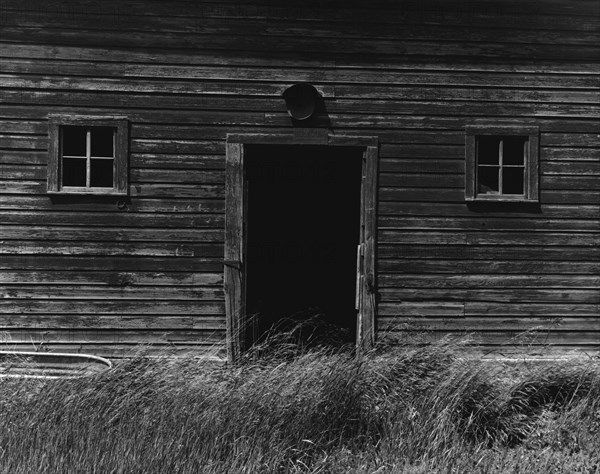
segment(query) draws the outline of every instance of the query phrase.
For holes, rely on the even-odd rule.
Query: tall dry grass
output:
[[[0,473],[121,473],[392,472],[600,472],[600,367],[598,361],[587,360],[539,365],[511,365],[460,358],[464,351],[460,343],[446,341],[418,348],[409,346],[379,348],[358,358],[348,349],[308,348],[280,341],[277,345],[259,348],[260,357],[251,354],[237,367],[223,367],[203,360],[137,357],[95,377],[55,381],[0,381]]]

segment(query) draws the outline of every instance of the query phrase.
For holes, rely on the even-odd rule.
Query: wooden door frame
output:
[[[374,342],[376,307],[376,270],[375,266],[377,185],[378,169],[378,137],[339,136],[331,134],[325,129],[305,129],[284,133],[250,134],[227,134],[226,150],[225,203],[226,208],[225,217],[224,286],[226,314],[226,341],[228,362],[234,362],[239,359],[243,348],[246,290],[245,260],[247,200],[246,195],[244,154],[246,145],[308,145],[353,147],[363,151],[363,159],[361,183],[360,238],[359,282],[357,300],[358,304],[356,349],[363,350],[369,348]]]

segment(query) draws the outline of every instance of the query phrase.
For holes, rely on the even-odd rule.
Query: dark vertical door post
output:
[[[376,297],[376,271],[375,267],[376,261],[375,257],[376,243],[376,219],[378,156],[378,148],[374,146],[368,146],[365,151],[363,161],[363,169],[361,189],[361,237],[359,253],[358,280],[359,284],[357,289],[359,302],[357,326],[357,349],[362,350],[367,350],[373,345],[375,337],[375,319],[377,302]]]
[[[243,145],[239,143],[227,143],[226,163],[225,202],[226,206],[225,227],[224,282],[226,315],[227,345],[227,355],[230,362],[236,361],[240,357],[242,346],[243,330],[241,326],[244,320],[245,285],[244,272],[244,253],[245,238],[244,234],[246,217],[245,212],[245,187],[243,157]]]

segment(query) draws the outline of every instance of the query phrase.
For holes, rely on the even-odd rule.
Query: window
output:
[[[53,115],[49,117],[49,134],[48,193],[55,193],[127,195],[128,129],[127,119],[119,117],[95,117]]]
[[[465,194],[467,200],[496,201],[538,201],[538,127],[498,127],[468,126],[466,130],[466,183]]]

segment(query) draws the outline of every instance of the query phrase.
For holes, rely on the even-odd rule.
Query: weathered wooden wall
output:
[[[535,343],[553,342],[562,347],[598,348],[600,336],[600,7],[595,1],[369,2],[353,9],[348,2],[308,2],[292,8],[284,2],[228,0],[217,2],[3,0],[0,12],[0,174],[1,270],[0,337],[19,350],[43,347],[118,356],[140,341],[196,350],[224,342],[223,255],[225,133],[289,130],[292,126],[280,94],[291,83],[310,80],[324,95],[328,116],[322,123],[338,134],[377,135],[380,139],[378,282],[380,293],[378,327],[381,332],[425,325],[435,333],[477,331],[476,339],[491,345],[506,343],[517,331],[540,327],[545,330]],[[47,113],[124,114],[131,120],[130,203],[118,210],[115,199],[46,196]],[[467,124],[534,124],[540,126],[541,207],[529,209],[502,207],[489,211],[464,204],[464,129]]]

